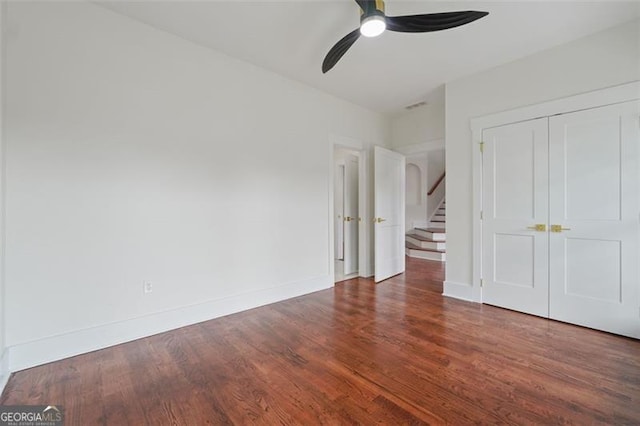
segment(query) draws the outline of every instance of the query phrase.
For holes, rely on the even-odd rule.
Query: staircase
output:
[[[406,255],[411,257],[444,262],[446,259],[445,246],[446,232],[445,234],[446,218],[446,201],[443,201],[426,228],[415,228],[408,233],[405,238],[405,251]]]

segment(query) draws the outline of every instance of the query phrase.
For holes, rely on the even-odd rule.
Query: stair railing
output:
[[[443,172],[443,173],[427,193],[428,196],[432,195],[434,191],[435,191],[445,178],[446,172]]]

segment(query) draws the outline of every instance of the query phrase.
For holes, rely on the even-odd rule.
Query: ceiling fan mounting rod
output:
[[[384,32],[386,28],[386,17],[384,11],[384,4],[383,0],[370,0],[362,4],[361,8],[360,31],[361,34],[366,37],[374,37],[378,36]]]
[[[365,19],[374,16],[380,16],[385,17],[385,6],[383,0],[369,0],[371,1],[359,2],[361,9],[361,23]]]

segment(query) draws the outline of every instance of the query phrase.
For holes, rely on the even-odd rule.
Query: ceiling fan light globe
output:
[[[385,20],[383,16],[375,15],[366,18],[361,22],[360,31],[363,36],[368,37],[374,37],[378,36],[384,32],[386,28],[386,24]]]

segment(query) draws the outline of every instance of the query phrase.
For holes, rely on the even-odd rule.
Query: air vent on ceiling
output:
[[[411,110],[417,108],[418,108],[427,104],[427,102],[426,101],[422,101],[405,107],[406,110]]]

